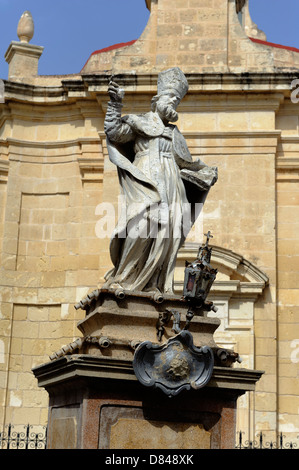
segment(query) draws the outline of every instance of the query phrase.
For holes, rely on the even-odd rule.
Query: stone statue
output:
[[[158,93],[152,100],[151,111],[145,114],[121,116],[122,104],[124,92],[114,81],[110,81],[108,90],[110,98],[105,119],[105,130],[110,160],[117,166],[119,179],[125,201],[125,214],[121,217],[113,234],[110,245],[110,254],[114,267],[106,274],[103,288],[173,294],[173,276],[177,254],[194,222],[196,215],[194,209],[196,203],[203,204],[210,188],[217,180],[217,168],[209,167],[199,160],[193,161],[184,138],[176,126],[172,123],[178,120],[177,106],[188,91],[188,82],[180,68],[173,68],[160,73],[158,77]],[[187,230],[183,218],[191,221]]]

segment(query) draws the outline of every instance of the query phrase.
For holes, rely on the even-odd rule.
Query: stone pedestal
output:
[[[44,47],[21,42],[12,41],[7,50],[5,54],[5,59],[9,66],[9,70],[8,77],[10,80],[17,79],[15,78],[21,79],[25,77],[32,77],[38,75],[38,63],[43,51]]]
[[[179,328],[184,328],[186,324],[186,318],[189,304],[179,296],[173,295],[156,296],[142,292],[122,292],[102,290],[96,290],[76,305],[76,309],[81,308],[86,312],[85,318],[77,325],[83,337],[64,347],[52,355],[50,359],[56,359],[66,354],[77,353],[89,354],[93,356],[118,358],[132,360],[137,346],[144,341],[150,341],[154,343],[161,344],[175,335]],[[214,340],[213,336],[220,323],[219,318],[209,318],[207,310],[199,309],[194,309],[195,315],[188,329],[193,336],[195,346],[210,346],[214,351],[217,365],[229,365],[238,359],[238,355],[232,351],[224,350],[218,347]],[[158,335],[159,329],[161,334],[160,341]],[[209,308],[208,302],[205,308]]]
[[[214,366],[212,376],[207,385],[200,389],[183,390],[180,394],[170,398],[159,389],[144,386],[137,380],[133,367],[134,351],[140,342],[151,341],[155,344],[167,343],[167,339],[177,334],[171,328],[183,327],[188,305],[182,298],[170,296],[153,300],[150,295],[126,293],[120,298],[113,292],[97,291],[76,306],[86,310],[86,318],[77,325],[84,336],[52,355],[52,361],[33,370],[39,386],[47,389],[49,397],[48,449],[230,449],[235,447],[235,425],[237,400],[240,395],[253,390],[262,372],[231,367],[238,357],[234,352],[221,349],[214,343],[213,334],[219,325],[219,320],[210,318],[202,310],[198,311],[189,328],[196,346],[209,346],[214,353]],[[166,311],[180,313],[181,322],[165,315]]]
[[[184,391],[176,397],[168,398],[161,390],[144,388],[137,380],[134,374],[131,361],[96,357],[89,355],[70,355],[33,369],[39,385],[47,390],[49,395],[48,448],[53,449],[232,449],[235,445],[235,427],[237,398],[248,390],[254,390],[255,383],[262,376],[260,372],[216,366],[211,380],[207,387],[197,391]]]

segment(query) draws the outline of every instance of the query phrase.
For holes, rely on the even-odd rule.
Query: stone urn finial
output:
[[[22,15],[19,21],[17,29],[17,34],[21,42],[29,43],[32,38],[34,34],[34,24],[32,16],[30,12],[29,11],[25,11]]]

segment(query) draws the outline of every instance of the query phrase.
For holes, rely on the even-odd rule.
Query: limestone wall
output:
[[[82,73],[106,72],[113,73],[122,73],[126,71],[145,72],[155,72],[163,68],[178,66],[186,73],[233,72],[231,73],[273,71],[274,67],[286,69],[299,66],[299,53],[291,50],[274,48],[263,41],[258,43],[251,40],[250,35],[254,39],[266,39],[265,35],[257,33],[255,26],[251,19],[247,1],[242,25],[236,11],[236,0],[151,0],[150,5],[151,14],[147,26],[139,39],[132,45],[102,52],[92,54],[82,70]]]
[[[80,335],[76,325],[85,312],[74,310],[74,304],[103,282],[104,273],[110,268],[109,237],[99,239],[97,229],[106,203],[114,204],[116,217],[119,190],[116,169],[108,159],[103,125],[107,102],[107,84],[111,72],[119,74],[119,83],[126,89],[124,113],[148,111],[151,98],[155,93],[158,72],[172,65],[181,66],[189,81],[190,90],[178,109],[180,116],[179,124],[193,156],[219,168],[219,181],[210,192],[203,214],[203,231],[211,230],[217,247],[214,260],[220,272],[211,296],[219,308],[221,327],[217,333],[219,342],[233,347],[244,359],[242,366],[266,371],[255,390],[240,400],[238,427],[253,436],[256,431],[264,431],[272,440],[280,430],[290,439],[296,439],[299,431],[298,414],[298,368],[299,354],[298,305],[298,132],[299,107],[291,99],[291,84],[296,75],[297,53],[290,51],[284,53],[269,46],[252,42],[240,23],[232,0],[172,0],[156,0],[152,0],[150,21],[141,38],[132,46],[92,56],[81,75],[61,77],[20,76],[5,83],[5,103],[0,104],[0,245],[1,260],[0,369],[0,423],[47,424],[47,393],[38,389],[31,368],[48,360],[51,354]],[[179,258],[176,275],[177,289],[181,286],[184,259],[195,253],[198,236],[193,230]]]
[[[79,335],[76,325],[82,315],[74,310],[74,302],[80,300],[88,290],[98,284],[101,275],[100,268],[103,246],[95,234],[96,215],[95,208],[102,200],[103,161],[101,140],[97,131],[101,124],[101,113],[94,102],[79,104],[64,106],[31,106],[27,103],[18,103],[8,100],[3,108],[7,114],[2,126],[0,144],[1,161],[9,165],[9,171],[1,185],[2,203],[1,232],[2,236],[1,283],[1,325],[3,350],[1,365],[1,413],[5,415],[5,422],[38,424],[47,420],[47,393],[36,388],[36,382],[30,370],[33,366],[49,360],[49,354]]]
[[[277,156],[277,243],[278,315],[278,366],[279,370],[278,379],[279,414],[278,416],[280,429],[284,432],[292,433],[293,437],[298,434],[299,423],[297,410],[299,393],[298,378],[299,346],[298,306],[299,302],[298,277],[299,267],[298,225],[299,217],[299,206],[298,202],[299,192],[299,170],[297,153],[298,143],[298,103],[286,102],[277,115],[276,124],[282,131]]]

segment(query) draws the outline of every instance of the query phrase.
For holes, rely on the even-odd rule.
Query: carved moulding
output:
[[[214,357],[212,349],[208,346],[204,346],[200,348],[195,347],[193,343],[193,338],[190,332],[186,331],[182,332],[168,340],[166,344],[160,345],[153,344],[149,341],[142,342],[137,348],[134,355],[133,364],[133,368],[136,376],[140,383],[148,387],[160,388],[166,394],[170,397],[179,394],[182,390],[199,389],[208,384],[213,373],[214,361]]]

